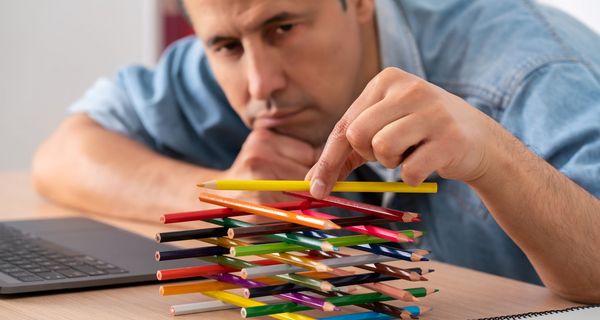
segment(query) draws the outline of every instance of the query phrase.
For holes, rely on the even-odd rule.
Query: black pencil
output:
[[[179,231],[158,233],[156,234],[155,239],[158,243],[186,240],[226,236],[228,228],[224,227],[216,227],[214,228],[195,229]]]
[[[209,247],[204,247],[188,249],[184,249],[165,251],[156,251],[155,256],[156,261],[161,261],[179,259],[199,257],[228,254],[230,249],[224,247],[216,246],[211,246]]]
[[[249,227],[233,228],[229,229],[227,236],[230,238],[236,238],[253,236],[264,235],[268,235],[276,233],[284,233],[311,230],[315,228],[306,227],[306,226],[290,223],[273,223],[269,224],[266,224]],[[343,227],[357,225],[361,225],[368,222],[369,225],[390,222],[386,219],[373,219],[367,216],[362,216],[360,217],[348,217],[333,219],[331,221]]]
[[[397,279],[397,277],[375,273],[365,273],[367,274],[362,274],[327,278],[327,281],[336,287],[340,287],[368,283],[388,281]],[[293,293],[308,290],[308,288],[302,286],[290,284],[264,286],[244,289],[244,297],[251,298],[265,296],[283,293]]]

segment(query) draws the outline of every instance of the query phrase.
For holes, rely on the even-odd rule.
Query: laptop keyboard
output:
[[[127,273],[128,271],[114,265],[87,255],[79,254],[50,242],[22,232],[15,228],[0,223],[0,272],[4,273],[23,282],[28,282],[99,276],[111,274]]]

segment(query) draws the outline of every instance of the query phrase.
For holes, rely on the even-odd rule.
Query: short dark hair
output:
[[[183,3],[183,0],[178,0],[178,5],[183,16],[189,24],[191,24],[191,20]],[[346,11],[347,9],[347,1],[345,0],[339,0],[342,7],[343,11]]]

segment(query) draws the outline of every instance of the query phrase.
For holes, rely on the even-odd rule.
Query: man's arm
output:
[[[386,69],[372,80],[334,128],[320,158],[306,177],[311,180],[311,193],[316,197],[322,197],[329,193],[334,181],[365,161],[377,160],[389,169],[402,165],[402,179],[409,184],[419,184],[435,170],[444,178],[464,181],[474,188],[503,229],[527,255],[546,285],[562,296],[581,302],[600,302],[600,228],[600,201],[573,182],[527,148],[499,124],[458,97],[398,69]],[[587,92],[581,84],[575,87],[567,74],[582,78],[585,70],[569,65],[539,78],[538,87],[531,90],[543,99],[532,104],[530,98],[515,102],[515,116],[525,132],[534,132],[527,140],[548,139],[551,130],[556,136],[546,148],[547,156],[560,155],[563,168],[593,189],[598,190],[598,160],[593,160],[599,149],[598,142],[590,137],[598,136],[598,117],[597,100],[592,97],[597,91],[593,78],[585,78]],[[565,111],[564,107],[574,105],[574,96],[584,101],[571,111]],[[579,119],[577,127],[564,118]],[[544,117],[560,119],[554,122],[543,122]],[[563,118],[552,112],[563,108]],[[559,88],[566,88],[566,93],[557,92]]]
[[[33,178],[36,187],[41,194],[50,199],[67,205],[88,211],[109,214],[121,217],[157,221],[160,214],[170,211],[185,210],[192,210],[199,207],[195,185],[199,180],[216,178],[221,172],[195,166],[157,154],[145,146],[119,134],[105,129],[84,114],[74,114],[65,120],[52,136],[37,151],[33,163]]]
[[[467,183],[476,191],[498,223],[526,254],[545,285],[561,296],[571,300],[586,303],[600,303],[600,256],[599,252],[600,240],[600,200],[583,189],[529,150],[519,141],[498,125],[494,129],[500,138],[496,141],[501,143],[491,156],[495,159],[482,176]]]
[[[175,160],[158,154],[138,142],[104,128],[84,114],[76,114],[69,117],[39,149],[33,161],[33,176],[35,185],[41,194],[54,201],[87,211],[129,218],[156,222],[161,214],[168,212],[196,210],[208,206],[199,202],[196,183],[216,179],[301,179],[316,160],[316,152],[309,144],[262,129],[255,130],[249,135],[235,161],[229,169],[222,171],[214,170]],[[226,196],[261,202],[274,202],[282,199],[279,194],[221,191]]]

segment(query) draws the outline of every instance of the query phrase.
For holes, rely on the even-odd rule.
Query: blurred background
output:
[[[0,170],[27,170],[36,147],[56,128],[65,115],[65,109],[101,76],[111,76],[123,65],[134,64],[153,65],[164,48],[173,41],[192,32],[178,11],[176,0],[7,0],[0,1]],[[540,2],[558,7],[570,13],[600,33],[600,0],[544,0]]]

